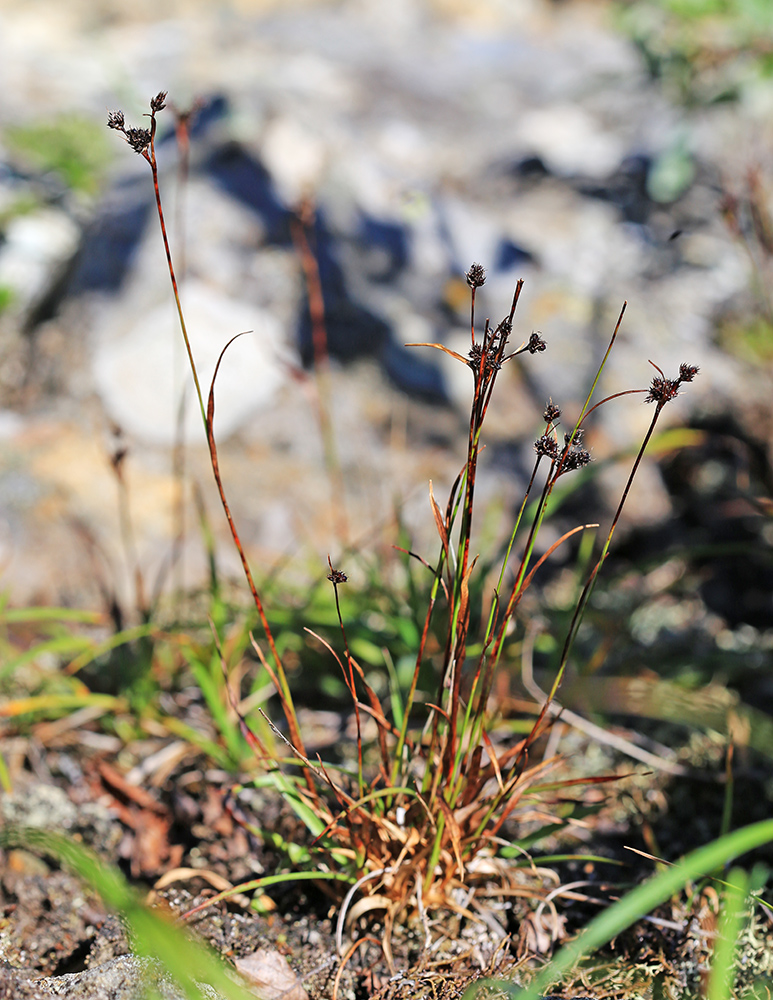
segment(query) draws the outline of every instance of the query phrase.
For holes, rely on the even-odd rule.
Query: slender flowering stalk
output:
[[[150,128],[127,128],[123,111],[112,111],[108,113],[107,127],[121,133],[132,149],[144,158],[151,168],[157,211],[173,294],[206,435],[213,473],[229,528],[272,656],[273,664],[269,671],[279,693],[293,742],[301,754],[305,753],[291,693],[273,635],[227,500],[221,476],[214,432],[214,389],[218,371],[225,352],[236,337],[232,338],[220,354],[214,373],[206,407],[184,316],[162,205],[158,177],[158,167],[155,149],[156,117],[166,106],[167,92],[159,92],[150,102]],[[314,786],[307,768],[306,775],[309,791],[314,793]]]
[[[555,678],[538,720],[540,724],[555,697],[564,675],[572,647],[595,586],[599,572],[608,555],[611,542],[634,480],[663,408],[680,394],[680,384],[692,382],[699,373],[699,367],[686,363],[681,363],[677,379],[668,379],[659,367],[651,362],[661,376],[653,379],[649,390],[633,390],[633,392],[646,392],[646,402],[656,402],[656,408],[649,426],[638,451],[603,545],[601,552],[588,577],[576,605],[567,633]],[[501,813],[494,828],[495,832],[499,830],[509,812]],[[609,397],[596,406],[615,397]],[[626,395],[629,393],[619,393],[614,396]],[[536,725],[533,733],[538,731]]]
[[[358,767],[358,788],[360,798],[364,793],[363,758],[361,720],[355,682],[353,661],[341,612],[338,589],[339,585],[347,582],[347,577],[345,573],[333,567],[328,555],[328,564],[330,569],[328,580],[332,583],[334,591],[336,610],[344,644],[348,672],[345,678],[354,705],[357,737]]]
[[[475,297],[476,289],[484,284],[486,279],[486,273],[484,267],[478,263],[473,263],[467,273],[466,277],[467,283],[471,289],[471,317],[470,322],[471,342],[474,349],[475,345]]]
[[[158,180],[158,168],[155,150],[155,138],[157,125],[156,116],[166,105],[167,92],[159,92],[150,102],[150,128],[126,128],[124,114],[121,110],[109,112],[107,126],[122,133],[128,144],[147,161],[151,169],[158,216],[168,268],[180,325],[187,353],[202,418],[206,431],[207,419],[203,396],[182,308],[178,285],[170,248],[162,205]]]

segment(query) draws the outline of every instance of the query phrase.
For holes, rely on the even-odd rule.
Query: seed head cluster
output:
[[[558,445],[555,437],[549,434],[545,434],[538,438],[534,445],[536,453],[541,457],[546,457],[552,460],[558,459]]]
[[[108,111],[107,127],[122,133],[128,144],[138,153],[148,157],[147,150],[152,141],[155,127],[155,115],[166,106],[166,92],[160,92],[150,101],[151,115],[151,129],[145,128],[126,127],[124,112],[120,110]]]
[[[480,287],[485,283],[486,277],[486,272],[484,267],[479,263],[473,263],[468,271],[466,275],[466,279],[469,286],[474,289]]]
[[[524,353],[536,354],[546,350],[547,345],[539,332],[533,332],[528,341],[516,350],[508,354],[506,348],[513,329],[512,316],[517,300],[517,291],[511,314],[503,319],[494,329],[486,319],[482,341],[477,341],[473,333],[472,341],[467,357],[467,363],[477,377],[484,376],[480,388],[490,388],[495,376],[506,362],[517,355]],[[472,290],[474,303],[475,290],[485,284],[486,272],[482,265],[474,262],[466,273],[466,281]],[[455,356],[461,360],[460,355]]]
[[[583,468],[589,464],[592,460],[590,453],[584,448],[573,445],[568,450],[562,464],[561,473],[571,472]]]
[[[555,432],[547,432],[535,441],[534,446],[535,452],[540,458],[544,457],[559,465],[558,475],[577,470],[586,466],[592,461],[590,453],[582,446],[582,430],[578,430],[574,435],[565,433],[563,447],[559,454],[559,447]],[[547,406],[543,415],[549,424],[557,420],[560,414],[560,410],[551,400]]]
[[[667,379],[662,372],[652,380],[648,393],[645,399],[646,402],[655,402],[659,409],[679,395],[679,386],[685,382],[692,382],[700,370],[697,366],[683,363],[679,367],[679,377],[675,379]]]
[[[484,366],[486,375],[490,375],[502,368],[502,362],[498,357],[496,351],[496,344],[493,340],[486,344],[485,362]],[[475,343],[471,347],[468,353],[469,360],[468,363],[471,369],[477,374],[480,370],[481,364],[483,361],[484,349],[483,345],[479,343]]]

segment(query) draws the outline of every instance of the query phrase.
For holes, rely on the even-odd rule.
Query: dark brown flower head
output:
[[[580,427],[573,433],[567,431],[564,435],[564,444],[567,448],[570,444],[574,447],[581,447],[584,433],[584,428]]]
[[[558,445],[556,439],[551,435],[547,434],[542,436],[535,442],[534,447],[537,454],[541,457],[547,457],[554,461],[558,455]]]
[[[347,582],[347,576],[344,572],[331,568],[331,572],[328,575],[328,580],[336,586],[339,584]]]
[[[138,153],[143,153],[151,143],[151,133],[149,129],[139,128],[130,128],[123,131],[129,145]]]
[[[496,350],[497,345],[495,333],[486,344],[485,361],[484,367],[486,376],[490,376],[495,372],[501,370],[502,364],[498,357]],[[484,349],[483,345],[479,343],[475,343],[471,347],[468,353],[468,366],[477,374],[480,370],[484,354]]]
[[[561,471],[563,473],[574,471],[587,466],[592,460],[590,453],[586,450],[581,448],[572,448],[565,457]]]
[[[484,267],[479,263],[473,263],[467,273],[466,278],[468,285],[472,288],[476,288],[480,287],[485,283],[486,277],[486,273]]]
[[[503,340],[507,340],[512,332],[512,322],[509,317],[505,317],[496,328],[495,335],[499,335]]]
[[[151,110],[154,114],[162,110],[165,106],[167,92],[159,92],[155,97],[151,99],[150,104]]]
[[[679,391],[680,379],[673,380],[657,376],[652,381],[647,395],[645,399],[646,402],[656,402],[660,408],[675,398],[679,395]]]
[[[697,375],[699,374],[700,370],[698,366],[690,365],[682,362],[679,369],[679,382],[692,382]]]
[[[543,413],[543,419],[548,423],[552,423],[560,418],[560,408],[553,403],[552,399],[550,399]]]
[[[120,109],[115,111],[109,111],[108,114],[107,127],[109,128],[118,130],[123,132],[125,129],[125,121],[124,114]]]
[[[662,407],[680,394],[679,389],[681,384],[692,382],[701,370],[697,366],[686,363],[681,364],[679,370],[679,377],[675,379],[668,379],[660,368],[651,362],[658,372],[658,376],[653,378],[645,400],[647,402],[655,402],[659,412]]]
[[[564,443],[561,460],[560,474],[577,470],[586,466],[592,461],[591,455],[583,446],[584,428],[578,428],[573,434],[569,432],[564,434]]]
[[[539,352],[545,352],[547,345],[538,332],[533,332],[530,338],[526,349],[532,354]]]

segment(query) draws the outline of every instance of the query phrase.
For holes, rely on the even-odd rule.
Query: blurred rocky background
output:
[[[246,545],[260,572],[324,569],[326,557],[392,544],[400,521],[416,549],[431,559],[435,544],[426,483],[441,497],[462,465],[471,376],[452,358],[408,342],[438,342],[467,353],[470,296],[463,275],[473,260],[488,268],[477,316],[497,321],[508,311],[516,279],[526,280],[514,327],[518,342],[539,329],[548,351],[505,368],[491,417],[480,489],[488,510],[481,528],[498,533],[524,489],[546,400],[554,398],[571,427],[626,299],[627,311],[600,393],[647,387],[657,364],[672,378],[682,361],[701,366],[701,376],[663,416],[673,429],[642,470],[623,525],[628,537],[727,544],[729,561],[714,583],[715,609],[727,620],[763,631],[773,624],[771,489],[773,330],[771,295],[773,148],[773,9],[767,0],[475,0],[157,2],[2,0],[0,24],[0,585],[13,603],[93,604],[110,599],[133,604],[138,577],[146,592],[198,584],[207,578],[206,523],[221,537],[221,520],[173,306],[147,164],[105,126],[108,110],[119,108],[138,127],[153,95],[167,89],[170,106],[158,117],[161,187],[194,347],[207,386],[219,351],[235,333],[251,330],[228,350],[218,381],[216,421],[224,478]],[[652,412],[640,395],[603,406],[588,429],[597,499],[611,503]],[[307,245],[317,265],[325,303],[329,373],[318,379],[308,304]],[[217,545],[223,570],[236,565],[229,546]]]

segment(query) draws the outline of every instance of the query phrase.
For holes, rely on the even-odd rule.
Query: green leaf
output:
[[[64,658],[89,651],[95,644],[85,636],[65,635],[38,643],[16,656],[6,661],[0,668],[0,680],[12,675],[21,667],[28,663],[33,662],[42,654],[49,653],[56,654]]]
[[[36,607],[13,609],[4,608],[0,614],[0,620],[6,624],[11,624],[48,621],[73,622],[89,624],[100,624],[103,620],[103,615],[98,612],[56,607],[44,607]]]
[[[658,874],[629,893],[590,922],[577,938],[559,951],[548,965],[525,990],[507,981],[482,980],[468,988],[462,1000],[475,1000],[480,990],[489,986],[498,988],[514,1000],[536,1000],[551,984],[555,983],[581,959],[599,948],[682,889],[688,883],[709,873],[737,857],[773,840],[773,820],[765,820],[737,830],[692,852],[675,865]]]
[[[67,115],[53,121],[7,128],[4,137],[12,153],[22,160],[43,172],[53,171],[59,174],[66,185],[72,189],[89,194],[95,194],[112,157],[110,145],[104,128],[89,118]]]
[[[350,648],[356,659],[371,666],[380,666],[383,662],[383,655],[380,647],[374,643],[362,636],[356,636],[350,639]]]
[[[191,937],[145,906],[117,869],[105,865],[94,853],[58,834],[43,830],[7,827],[0,829],[0,846],[19,846],[55,857],[78,875],[98,893],[108,907],[119,912],[129,925],[137,954],[158,960],[184,991],[189,1000],[204,1000],[206,995],[198,983],[208,983],[227,1000],[255,1000],[255,994],[235,981],[225,965],[203,941]]]
[[[729,875],[723,898],[723,904],[718,936],[715,942],[708,987],[706,996],[708,1000],[729,1000],[733,995],[737,941],[745,921],[745,910],[749,887],[749,875],[743,869],[735,868]]]
[[[646,182],[647,192],[652,199],[659,203],[670,203],[676,201],[691,185],[695,176],[695,167],[694,160],[684,144],[680,142],[657,157],[649,171]]]

